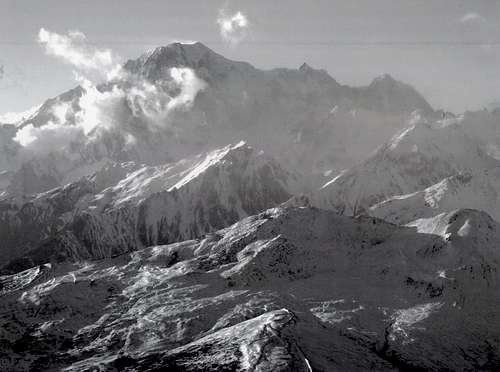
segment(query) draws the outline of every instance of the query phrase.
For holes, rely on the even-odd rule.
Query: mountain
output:
[[[200,43],[190,44],[175,43],[154,50],[126,63],[120,76],[95,87],[81,86],[48,100],[26,119],[9,128],[2,140],[11,160],[0,166],[5,173],[1,184],[4,197],[43,192],[75,181],[98,170],[108,162],[134,162],[153,166],[175,161],[244,139],[262,149],[288,169],[310,174],[335,173],[360,161],[404,126],[411,112],[416,110],[427,116],[436,115],[431,107],[415,89],[386,75],[376,79],[368,87],[352,87],[341,85],[325,72],[305,65],[298,69],[280,68],[266,71],[258,69],[245,62],[232,61],[216,53]],[[31,142],[36,135],[42,138],[37,142]]]
[[[35,106],[23,112],[10,112],[0,115],[0,126],[5,125],[14,125],[18,124],[27,120],[33,115],[40,109],[40,106]]]
[[[170,164],[159,166],[141,166],[129,163],[109,165],[92,176],[83,178],[79,181],[24,200],[16,198],[0,202],[0,238],[3,242],[0,252],[4,270],[15,271],[48,261],[75,260],[103,258],[151,245],[168,243],[194,238],[229,225],[244,217],[279,204],[286,200],[300,187],[298,176],[282,169],[272,158],[242,142]]]
[[[500,153],[499,110],[470,112],[459,115],[434,110],[414,88],[385,74],[363,87],[342,86],[325,71],[303,64],[297,69],[260,70],[249,63],[229,60],[200,43],[173,43],[129,61],[107,81],[98,83],[82,79],[82,85],[51,99],[10,123],[0,124],[0,364],[2,370],[141,371],[375,371],[500,370],[499,294],[500,236]]]
[[[54,234],[59,232],[82,210],[86,208],[87,200],[126,177],[129,172],[136,168],[136,164],[114,164],[110,163],[91,176],[85,177],[76,182],[49,191],[44,193],[31,196],[10,198],[0,201],[0,235],[2,242],[0,253],[0,258],[3,266],[10,260],[14,259],[30,251]]]
[[[281,68],[265,71],[259,70],[247,63],[228,60],[200,43],[189,45],[176,43],[156,50],[124,65],[126,69],[157,84],[168,74],[168,69],[178,65],[192,68],[201,79],[207,82],[207,88],[198,95],[193,111],[200,110],[199,116],[203,117],[209,129],[207,134],[217,133],[217,138],[203,138],[209,141],[235,142],[235,132],[238,138],[244,138],[268,152],[284,165],[302,170],[338,168],[351,165],[374,149],[404,125],[406,117],[415,110],[432,116],[433,110],[421,95],[411,86],[398,82],[388,75],[376,79],[367,87],[355,88],[341,85],[323,70],[317,70],[304,63],[298,70]],[[343,130],[357,131],[355,138],[345,136]],[[349,144],[357,146],[355,151],[350,150]],[[222,132],[226,137],[220,137]]]
[[[419,191],[441,181],[445,178],[450,177],[462,172],[494,169],[500,165],[499,161],[488,154],[478,139],[469,135],[462,124],[456,123],[443,126],[437,126],[424,121],[418,121],[396,135],[365,161],[343,172],[329,181],[318,191],[313,194],[310,202],[314,205],[335,210],[340,213],[351,215],[366,212],[368,208],[389,198]]]
[[[9,184],[12,177],[13,170],[20,167],[22,163],[16,154],[17,150],[17,146],[12,140],[16,132],[16,126],[7,124],[5,125],[0,124],[0,193],[0,197]]]
[[[497,344],[499,337],[497,323],[499,298],[496,286],[498,279],[500,225],[482,211],[462,210],[419,221],[405,228],[370,217],[352,218],[313,208],[275,208],[245,219],[201,239],[145,248],[110,259],[86,263],[44,264],[0,279],[2,284],[0,357],[4,368],[87,371],[92,370],[240,370],[355,371],[378,370],[496,370],[500,364]]]
[[[404,111],[410,113],[417,109],[422,113],[429,114],[433,112],[432,108],[422,95],[417,92],[414,88],[407,84],[398,81],[388,74],[385,74],[374,79],[370,85],[360,90],[359,95],[362,102],[362,106],[367,109],[373,111],[398,112]]]
[[[394,196],[369,208],[369,214],[393,223],[404,224],[422,218],[429,218],[444,212],[450,212],[457,209],[471,208],[485,211],[498,221],[500,217],[500,167],[486,170],[477,170],[467,173],[461,173],[447,178],[423,190],[411,194]]]

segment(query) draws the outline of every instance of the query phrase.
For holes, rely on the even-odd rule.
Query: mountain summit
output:
[[[144,54],[136,60],[130,60],[124,65],[124,69],[134,74],[139,74],[152,81],[163,79],[168,76],[167,72],[170,68],[177,67],[190,67],[199,73],[202,68],[211,73],[219,76],[223,76],[233,70],[245,70],[250,71],[254,69],[249,63],[232,61],[218,54],[200,42],[189,44],[173,43],[163,47],[159,47],[150,52]]]
[[[382,107],[387,111],[393,111],[408,110],[406,111],[419,110],[426,114],[432,113],[433,109],[423,96],[410,85],[404,83],[396,80],[390,74],[383,74],[372,81],[369,86],[366,87],[364,93],[367,97],[365,102],[368,107],[378,108]]]

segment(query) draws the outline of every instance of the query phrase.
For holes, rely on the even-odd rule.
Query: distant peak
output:
[[[245,140],[241,140],[241,141],[234,145],[232,145],[230,146],[234,149],[245,147],[251,148]]]
[[[197,69],[202,66],[208,70],[208,75],[213,74],[213,76],[223,76],[234,69],[249,70],[254,69],[251,65],[245,62],[239,62],[230,60],[219,54],[200,42],[187,43],[175,42],[165,46],[159,47],[143,55],[135,60],[131,60],[126,63],[125,68],[132,72],[142,74],[146,76],[151,80],[163,79],[165,69],[173,67],[187,67]]]
[[[325,82],[325,81],[337,83],[328,73],[326,70],[322,69],[315,69],[305,62],[299,67],[298,71],[304,74],[309,77],[314,76],[318,79],[319,79]]]
[[[209,51],[213,51],[201,42],[174,42],[169,44],[164,48],[178,49],[177,48],[189,50],[190,49],[202,50]]]
[[[377,77],[372,81],[371,85],[390,84],[392,84],[397,83],[397,79],[396,81],[390,74],[386,73]]]
[[[300,66],[299,70],[302,71],[310,71],[315,70],[312,67],[305,62]]]
[[[385,73],[381,75],[380,74],[379,79],[386,80],[395,80],[390,74],[386,73]]]
[[[411,85],[395,79],[390,75],[386,73],[375,78],[366,88],[366,90],[373,100],[371,103],[380,110],[391,112],[403,112],[410,113],[417,109],[426,114],[432,113],[434,111],[430,105],[420,93]]]
[[[165,46],[156,48],[151,55],[161,55],[165,53],[174,54],[192,59],[198,59],[202,56],[208,53],[215,54],[212,50],[202,43],[200,42],[187,43],[185,42],[174,42]]]

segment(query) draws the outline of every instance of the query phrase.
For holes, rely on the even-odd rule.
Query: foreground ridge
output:
[[[144,370],[168,368],[182,370],[320,370],[471,369],[478,365],[485,369],[494,369],[500,362],[492,348],[498,336],[490,325],[498,320],[493,310],[499,303],[495,284],[498,279],[500,225],[482,211],[460,210],[402,227],[371,217],[353,218],[314,208],[275,208],[242,220],[202,239],[146,248],[114,258],[99,261],[39,266],[16,274],[2,277],[1,318],[2,330],[2,365],[85,371],[94,368]],[[454,343],[443,343],[442,339],[453,339]],[[487,313],[488,323],[480,321]]]

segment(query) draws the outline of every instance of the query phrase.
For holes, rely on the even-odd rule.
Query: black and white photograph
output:
[[[0,0],[0,372],[146,372],[150,371],[229,372],[500,371],[500,0]]]

